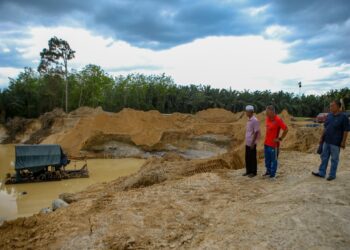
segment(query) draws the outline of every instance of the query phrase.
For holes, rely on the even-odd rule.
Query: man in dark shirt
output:
[[[349,120],[345,114],[341,112],[341,103],[338,101],[333,101],[330,105],[330,109],[331,113],[328,114],[326,121],[324,125],[324,131],[320,143],[324,145],[322,147],[321,160],[321,164],[318,172],[312,172],[313,175],[324,178],[326,176],[326,172],[329,160],[331,157],[331,169],[327,180],[331,181],[336,178],[336,173],[339,161],[340,148],[345,149],[348,132],[350,128]]]

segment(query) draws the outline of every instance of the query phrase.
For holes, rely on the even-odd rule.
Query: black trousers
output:
[[[253,149],[246,145],[245,159],[246,171],[247,174],[257,174],[257,155],[256,144]]]

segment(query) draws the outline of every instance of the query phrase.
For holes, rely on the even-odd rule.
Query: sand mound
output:
[[[185,161],[182,159],[175,158],[167,159],[150,159],[144,164],[139,172],[124,181],[120,184],[122,190],[126,190],[132,188],[146,187],[169,180],[175,180],[181,178],[185,176],[189,176],[201,173],[210,172],[222,169],[237,169],[241,168],[242,163],[236,160],[240,158],[233,154],[226,158],[226,161],[222,158],[215,158],[208,160],[199,160]]]
[[[84,116],[97,114],[102,113],[104,112],[102,108],[102,107],[93,108],[83,106],[85,107],[81,107],[69,113],[69,115],[74,116]]]
[[[293,119],[293,116],[290,115],[286,109],[284,109],[279,115],[286,123],[290,123]]]
[[[5,127],[4,126],[0,124],[0,143],[6,139],[8,135],[7,136],[7,131]]]
[[[233,122],[237,120],[237,117],[231,112],[224,109],[214,108],[210,108],[212,109],[203,110],[196,113],[196,117],[197,117],[204,120],[208,122],[221,123],[228,123]]]
[[[29,133],[30,137],[25,142],[25,143],[32,144],[36,144],[40,143],[43,139],[50,135],[52,132],[51,128],[57,121],[62,120],[62,119],[65,115],[65,114],[62,109],[55,109],[51,112],[48,112],[40,116],[37,123],[39,124],[37,129],[36,129],[34,133]]]
[[[165,115],[161,114],[157,111],[149,111],[147,112],[130,109],[124,109],[118,113],[95,112],[94,110],[88,110],[89,115],[80,117],[73,127],[53,134],[44,140],[43,143],[60,143],[68,153],[75,156],[79,155],[81,149],[88,149],[88,147],[96,142],[101,143],[101,139],[106,140],[106,143],[112,138],[116,139],[119,135],[120,138],[125,137],[130,138],[128,143],[144,148],[142,149],[151,150],[158,147],[162,144],[162,140],[169,140],[169,135],[172,134],[172,140],[176,141],[179,137],[195,135],[202,135],[207,133],[224,134],[230,134],[230,124],[219,126],[213,123],[209,124],[201,118],[195,117],[189,115],[176,113],[169,115]],[[223,123],[226,117],[221,114],[211,120],[222,119],[218,121]],[[88,112],[86,110],[73,112],[80,114]],[[220,111],[226,115],[228,112],[232,118],[232,113],[227,111]]]
[[[157,111],[140,111],[126,108],[118,113],[105,112],[100,108],[95,109],[82,107],[66,115],[61,109],[45,114],[37,120],[30,120],[20,119],[14,123],[12,137],[17,135],[17,140],[22,142],[24,137],[31,143],[59,143],[67,153],[74,158],[83,155],[90,157],[149,157],[156,154],[163,155],[171,152],[185,158],[208,158],[224,154],[228,152],[239,157],[239,162],[243,163],[245,146],[245,128],[247,120],[244,112],[235,113],[222,109],[210,109],[201,111],[194,115],[176,113],[168,115],[162,114]],[[291,122],[292,118],[285,109],[280,115],[287,124],[290,131],[286,139],[282,144],[283,149],[306,151],[314,150],[321,132],[319,128],[303,128]],[[262,138],[258,145],[258,153],[261,159],[263,150],[263,140],[265,133],[265,113],[261,113],[256,115],[260,121]]]
[[[28,119],[17,117],[14,118],[9,120],[5,125],[7,135],[3,142],[4,143],[23,143],[28,140],[31,136],[31,135],[35,133],[41,129],[41,122],[36,119]]]

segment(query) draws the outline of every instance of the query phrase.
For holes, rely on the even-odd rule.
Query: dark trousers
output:
[[[256,144],[253,149],[246,145],[245,159],[246,171],[247,174],[257,174],[257,155]]]

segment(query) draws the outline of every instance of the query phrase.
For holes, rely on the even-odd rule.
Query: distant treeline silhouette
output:
[[[112,77],[100,67],[95,65],[88,65],[80,71],[73,71],[69,73],[67,78],[68,84],[69,109],[70,111],[82,106],[96,107],[100,106],[107,111],[117,112],[126,107],[141,110],[157,110],[163,113],[181,112],[186,113],[192,113],[209,108],[223,108],[235,112],[242,111],[245,105],[250,104],[254,105],[259,112],[265,109],[266,105],[274,104],[279,112],[286,108],[293,116],[301,116],[312,117],[325,110],[332,99],[343,98],[349,110],[350,98],[350,88],[330,91],[322,95],[305,95],[299,96],[295,94],[281,91],[277,92],[266,91],[238,91],[230,88],[226,89],[213,88],[207,85],[181,85],[175,84],[172,78],[163,74],[157,75],[131,74],[127,76]],[[55,108],[65,108],[65,87],[64,76],[52,73],[44,74],[39,74],[31,68],[26,68],[16,78],[10,79],[8,87],[0,91],[0,105],[2,121],[15,116],[34,118]]]

